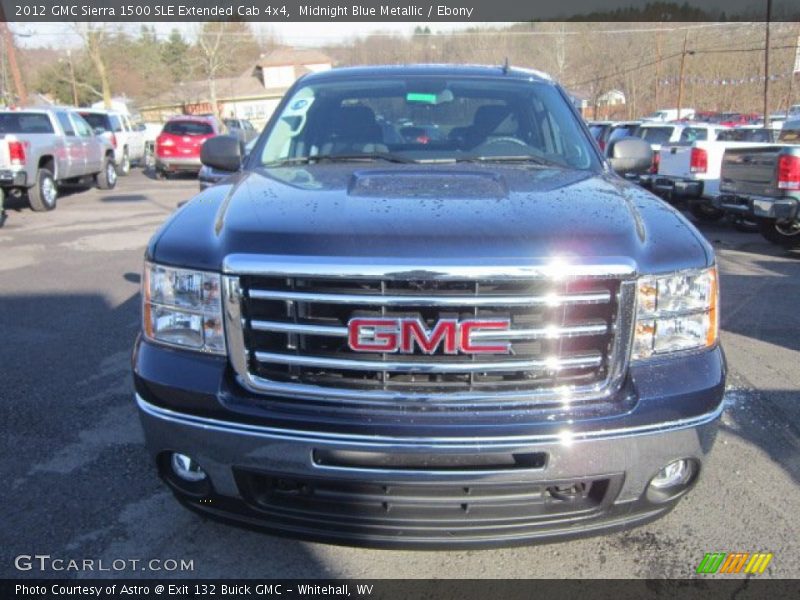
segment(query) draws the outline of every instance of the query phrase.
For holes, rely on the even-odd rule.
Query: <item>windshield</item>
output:
[[[193,136],[210,135],[214,133],[212,126],[208,123],[200,121],[176,120],[165,124],[163,131],[166,134],[186,136]]]
[[[54,131],[49,118],[45,113],[4,112],[0,114],[0,134],[35,133],[53,133]]]
[[[94,129],[102,129],[105,131],[111,131],[112,129],[109,123],[109,119],[108,115],[97,113],[81,112],[80,114],[89,124]]]
[[[679,142],[686,143],[692,143],[696,141],[708,141],[708,130],[705,128],[701,128],[687,127],[681,133]]]
[[[633,136],[638,127],[638,124],[626,124],[613,127],[608,141],[611,142],[626,137]]]
[[[270,128],[259,151],[260,165],[267,166],[322,160],[391,160],[402,162],[505,161],[531,162],[583,169],[598,167],[597,158],[576,117],[563,97],[552,84],[517,80],[462,78],[391,78],[382,79],[351,78],[301,86],[286,103],[279,117]]]
[[[720,131],[717,136],[717,141],[759,142],[772,142],[775,138],[775,131],[771,129],[762,129],[733,129]]]
[[[603,136],[605,132],[608,127],[607,125],[590,125],[589,128],[591,133],[598,142]]]
[[[652,144],[663,144],[669,141],[673,131],[673,127],[642,127],[634,134],[637,136]]]

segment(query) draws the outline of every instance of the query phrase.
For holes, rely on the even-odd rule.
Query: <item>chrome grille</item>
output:
[[[534,405],[583,403],[607,398],[620,382],[629,344],[633,306],[632,269],[592,267],[581,272],[543,272],[530,267],[476,268],[472,278],[468,270],[442,266],[408,267],[365,265],[363,275],[345,258],[341,274],[334,259],[327,265],[285,264],[270,259],[256,264],[251,258],[227,261],[225,284],[226,327],[232,362],[243,385],[257,391],[326,402],[386,403],[492,406],[509,403]],[[440,347],[432,354],[397,354],[354,352],[347,346],[347,321],[353,317],[417,317],[429,328],[439,319],[502,318],[511,321],[511,331],[477,331],[474,339],[510,341],[511,351],[508,355],[446,355]]]

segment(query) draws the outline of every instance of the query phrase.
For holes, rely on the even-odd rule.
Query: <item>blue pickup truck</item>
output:
[[[224,135],[205,141],[203,164],[233,174],[178,209],[152,238],[146,251],[143,282],[143,323],[133,356],[135,396],[155,469],[181,502],[195,511],[293,537],[367,546],[445,548],[520,544],[618,530],[663,516],[696,483],[713,444],[723,404],[726,368],[718,337],[718,278],[713,249],[680,213],[617,173],[648,170],[653,155],[643,139],[616,139],[603,155],[562,88],[541,72],[506,67],[408,66],[337,69],[304,76],[290,89],[246,159],[239,138]]]

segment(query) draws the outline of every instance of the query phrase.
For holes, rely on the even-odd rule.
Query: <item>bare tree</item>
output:
[[[112,94],[108,71],[105,61],[105,47],[109,38],[109,33],[107,25],[103,23],[85,22],[75,24],[76,31],[83,41],[86,53],[94,66],[100,79],[102,96],[105,108],[109,110],[112,106]]]
[[[257,58],[261,50],[255,37],[248,23],[240,21],[228,21],[226,22],[209,22],[202,25],[197,33],[197,37],[195,49],[195,69],[208,83],[209,98],[214,114],[219,116],[217,85],[216,80],[246,66],[252,66],[252,62]]]
[[[216,83],[217,77],[229,67],[230,57],[225,40],[226,26],[225,22],[208,22],[202,26],[197,36],[197,42],[199,69],[208,82],[209,98],[213,113],[219,117]]]

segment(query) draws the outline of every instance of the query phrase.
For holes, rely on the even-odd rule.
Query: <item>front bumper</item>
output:
[[[321,427],[319,423],[273,419],[247,419],[228,410],[209,412],[214,395],[223,405],[232,406],[231,389],[217,379],[215,393],[206,394],[214,380],[198,360],[196,375],[189,380],[185,368],[192,363],[183,353],[139,342],[135,358],[137,402],[149,449],[164,479],[183,502],[198,511],[299,538],[356,545],[429,548],[511,545],[601,533],[647,522],[668,512],[687,488],[667,499],[651,500],[646,491],[651,478],[670,461],[690,458],[699,468],[713,444],[721,411],[726,367],[720,350],[633,368],[624,394],[636,393],[635,406],[613,415],[574,422],[543,420],[525,426],[483,427],[483,433],[460,427],[437,434],[429,428],[409,429],[378,427]],[[166,459],[170,451],[191,455],[207,473],[212,487],[195,494],[180,487],[170,473]],[[517,467],[453,468],[460,460],[489,455],[544,457],[540,461]],[[419,467],[446,455],[452,459],[448,468]],[[565,500],[559,496],[563,489],[584,489],[585,495]],[[194,402],[209,404],[209,410],[188,411],[179,407]],[[397,457],[413,462],[414,467],[398,466]],[[164,378],[174,377],[174,388],[164,387]]]

